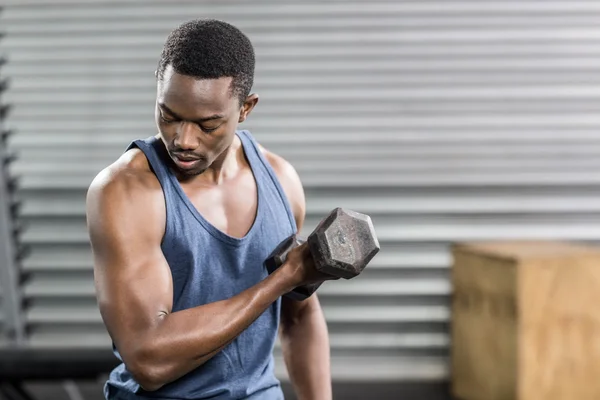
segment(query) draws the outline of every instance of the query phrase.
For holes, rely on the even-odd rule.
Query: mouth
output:
[[[172,154],[172,158],[175,163],[179,168],[184,169],[191,169],[199,164],[204,160],[202,158],[190,157],[186,157],[180,156],[176,154]]]

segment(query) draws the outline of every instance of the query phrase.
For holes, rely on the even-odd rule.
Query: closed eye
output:
[[[159,118],[160,118],[161,121],[168,124],[171,123],[177,122],[177,120],[175,119],[171,119],[165,118],[165,116],[161,113]]]
[[[203,132],[208,133],[212,133],[216,131],[220,126],[218,126],[214,128],[207,128],[200,126],[200,128]]]
[[[167,118],[161,111],[159,114],[159,118],[163,123],[168,124],[174,123],[180,121],[180,119],[171,118]],[[203,127],[200,123],[196,123],[197,126],[204,132],[209,134],[214,132],[219,129],[221,125],[218,126],[213,128],[209,128]]]

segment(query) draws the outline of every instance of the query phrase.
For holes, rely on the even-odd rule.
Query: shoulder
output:
[[[298,228],[299,230],[301,227],[304,219],[305,211],[305,196],[303,186],[300,178],[296,170],[291,163],[282,157],[266,149],[260,144],[259,148],[273,169],[287,197],[295,217]]]
[[[86,196],[86,207],[89,218],[97,215],[97,212],[108,212],[112,210],[134,209],[138,207],[147,212],[159,204],[162,197],[162,191],[158,180],[152,171],[144,154],[138,149],[132,149],[123,154],[116,161],[99,172],[90,184]]]
[[[95,195],[117,195],[122,192],[151,190],[156,188],[159,183],[152,171],[146,158],[141,150],[137,149],[131,149],[122,155],[114,162],[105,168],[97,174],[89,186],[88,193]]]
[[[302,189],[302,184],[299,176],[292,164],[282,157],[266,149],[260,144],[259,148],[275,172],[282,185],[289,188],[291,190],[297,190]]]

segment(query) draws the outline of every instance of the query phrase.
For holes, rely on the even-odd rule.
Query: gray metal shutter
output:
[[[9,130],[5,129],[5,120],[11,105],[4,103],[4,93],[7,88],[8,81],[2,71],[2,67],[6,64],[6,59],[0,52],[0,348],[9,345],[22,345],[24,340],[24,333],[23,326],[20,322],[21,309],[19,295],[19,289],[18,256],[19,252],[18,239],[18,225],[14,217],[18,208],[15,200],[16,182],[11,176],[10,165],[14,158],[7,145],[7,139],[10,134]],[[0,41],[4,35],[0,31]]]
[[[346,206],[372,215],[383,249],[359,279],[325,284],[319,291],[330,330],[335,379],[447,379],[450,241],[480,239],[560,239],[594,241],[600,239],[600,73],[600,1],[350,1],[256,1],[252,2],[66,1],[8,0],[3,19],[8,35],[2,45],[11,60],[5,71],[14,79],[7,99],[16,106],[9,122],[18,132],[10,143],[21,154],[13,172],[22,176],[23,213],[29,225],[22,238],[33,250],[24,267],[31,276],[22,289],[28,305],[24,312],[30,346],[109,346],[94,300],[91,259],[84,219],[84,195],[92,176],[118,156],[130,139],[153,135],[154,70],[166,34],[179,23],[193,17],[216,17],[236,24],[249,35],[257,48],[256,92],[262,96],[258,107],[244,127],[252,130],[265,146],[289,159],[297,168],[306,187],[308,206],[307,232],[334,206]]]

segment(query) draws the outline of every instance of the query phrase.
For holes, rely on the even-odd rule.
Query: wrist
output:
[[[277,275],[278,279],[282,286],[281,286],[283,291],[282,295],[291,291],[298,286],[301,285],[301,281],[299,277],[298,278],[297,268],[289,262],[284,262],[281,267],[274,271],[274,275]]]

